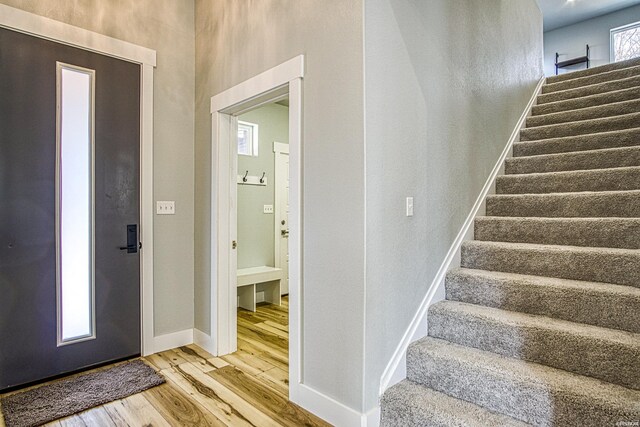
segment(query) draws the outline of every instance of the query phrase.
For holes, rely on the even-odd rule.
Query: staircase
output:
[[[382,426],[635,426],[640,423],[640,58],[548,78],[513,151],[513,157],[506,160],[505,175],[497,178],[496,194],[486,197],[486,215],[475,220],[475,240],[462,244],[461,268],[448,272],[446,279],[446,300],[430,306],[428,314],[428,336],[411,344],[407,354],[407,379],[387,390],[382,397]]]

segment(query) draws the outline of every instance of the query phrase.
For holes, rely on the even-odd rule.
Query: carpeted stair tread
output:
[[[453,397],[468,401],[492,411],[507,415],[537,426],[569,426],[600,427],[614,425],[621,421],[636,421],[640,416],[640,392],[635,390],[557,369],[447,342],[436,338],[426,337],[410,345],[407,355],[407,379]]]
[[[640,335],[628,332],[577,323],[544,316],[528,314],[454,301],[442,301],[429,306],[428,336],[471,347],[576,373],[634,389],[640,389]]]
[[[560,218],[483,216],[475,218],[474,225],[474,240],[485,241],[544,244],[549,245],[563,245],[593,247],[602,247],[628,249],[640,249],[640,218]]]
[[[501,414],[491,412],[479,406],[430,389],[408,380],[404,380],[386,390],[381,399],[381,427],[426,427],[475,427],[479,426],[490,427],[525,427],[530,425]]]
[[[467,268],[559,278],[600,282],[632,286],[640,288],[640,251],[629,249],[581,247],[575,246],[545,245],[536,244],[478,241],[468,241],[463,243],[461,250],[461,266]]]
[[[627,78],[575,88],[550,93],[542,94],[537,97],[537,103],[538,105],[565,100],[578,98],[630,88],[640,86],[640,75]]]
[[[640,190],[640,166],[589,170],[535,173],[498,176],[496,182],[496,194],[519,194],[552,193],[598,191],[613,191]]]
[[[528,128],[578,121],[617,116],[619,115],[640,112],[640,99],[634,99],[619,102],[606,104],[579,109],[528,117],[525,124]]]
[[[595,67],[574,71],[567,72],[557,75],[547,77],[546,82],[547,84],[551,84],[559,82],[592,75],[609,72],[609,71],[632,67],[640,65],[640,58],[635,58],[633,59],[626,60]]]
[[[520,132],[520,141],[530,141],[581,135],[636,128],[640,123],[640,113],[630,113],[617,116],[571,122],[522,129]]]
[[[585,108],[610,104],[624,101],[640,99],[640,86],[634,87],[583,97],[536,105],[532,106],[532,117],[541,115],[550,114],[573,110],[579,110]]]
[[[632,66],[608,71],[586,76],[578,77],[553,83],[546,83],[542,88],[542,94],[551,93],[571,89],[588,86],[601,83],[613,81],[640,75],[640,66]]]
[[[574,280],[463,268],[456,268],[448,272],[445,279],[446,299],[519,312],[552,317],[597,326],[622,330],[640,334],[640,288],[605,283]]]
[[[535,217],[611,217],[636,218],[640,217],[640,191],[635,189],[630,191],[578,192],[570,193],[526,194],[511,194],[489,195],[486,199],[486,214],[490,216]]]
[[[640,146],[640,126],[632,129],[604,132],[588,135],[582,135],[566,137],[553,138],[534,141],[523,141],[515,142],[513,146],[513,154],[515,157],[583,151],[602,149]]]
[[[640,166],[640,146],[633,147],[623,147],[564,153],[550,154],[507,158],[505,164],[505,175],[519,174],[553,172],[583,170],[605,169],[619,167]]]

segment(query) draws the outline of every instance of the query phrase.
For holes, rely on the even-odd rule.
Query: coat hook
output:
[[[259,182],[262,183],[264,183],[264,180],[266,172],[263,172],[263,173],[262,177],[261,177]]]
[[[242,179],[243,182],[247,182],[248,170],[247,170],[243,178]]]

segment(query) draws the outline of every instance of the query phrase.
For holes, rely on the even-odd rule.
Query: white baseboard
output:
[[[194,327],[193,332],[194,343],[211,354],[216,355],[216,347],[214,341],[211,336]]]
[[[154,353],[156,353],[164,351],[182,346],[188,345],[193,343],[194,333],[194,329],[188,329],[176,332],[158,336],[154,337],[154,348],[153,346]]]
[[[380,417],[381,413],[380,410],[380,406],[374,408],[362,416],[362,427],[380,427]]]
[[[406,378],[406,352],[410,343],[425,336],[427,332],[427,310],[430,305],[444,298],[444,281],[447,271],[454,265],[459,264],[460,256],[460,248],[463,242],[473,238],[473,225],[476,217],[485,213],[485,199],[487,195],[495,192],[495,181],[497,176],[504,173],[504,163],[506,158],[511,155],[513,143],[519,140],[519,132],[526,124],[526,119],[531,113],[531,109],[535,104],[545,80],[544,75],[539,81],[533,94],[516,125],[504,149],[484,185],[462,227],[448,251],[429,288],[410,324],[381,376],[379,392],[380,397],[387,388]]]
[[[318,391],[303,384],[298,384],[295,403],[333,425],[341,427],[362,427],[363,419],[363,414],[325,395]]]

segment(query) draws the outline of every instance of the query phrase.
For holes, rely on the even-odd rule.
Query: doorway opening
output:
[[[288,305],[288,339],[280,356],[288,354],[288,397],[293,403],[297,401],[301,383],[301,275],[302,209],[301,178],[302,80],[304,73],[304,57],[301,55],[283,63],[211,98],[212,128],[212,169],[211,298],[211,337],[206,337],[202,345],[217,356],[227,355],[238,351],[238,312],[239,298],[251,308],[262,298],[276,307],[282,307],[282,284],[283,273],[279,263],[276,267],[275,237],[285,237],[288,245],[288,288],[284,292],[284,300]],[[286,99],[289,105],[286,109],[289,153],[289,212],[284,224],[275,224],[275,186],[273,202],[258,201],[255,209],[251,213],[270,223],[270,232],[273,237],[273,258],[254,259],[251,264],[239,265],[239,247],[245,244],[239,237],[238,221],[240,212],[238,196],[239,180],[244,184],[256,183],[254,190],[260,190],[260,179],[269,182],[275,180],[275,163],[274,142],[285,144],[273,137],[264,148],[249,140],[249,135],[256,133],[259,139],[264,132],[244,115],[278,102],[280,108]],[[238,140],[239,130],[243,138],[241,151],[245,153],[272,151],[273,175],[269,177],[265,167],[238,169]],[[238,267],[257,268],[245,277],[240,276]],[[281,329],[273,334],[284,335],[283,327],[266,324],[263,326]],[[240,255],[240,263],[246,262],[244,255]],[[279,367],[287,372],[287,366],[283,364]]]
[[[237,351],[230,356],[240,360],[255,369],[257,378],[288,397],[288,270],[289,152],[288,99],[264,105],[238,116],[237,173],[237,296],[238,300],[237,317]]]

